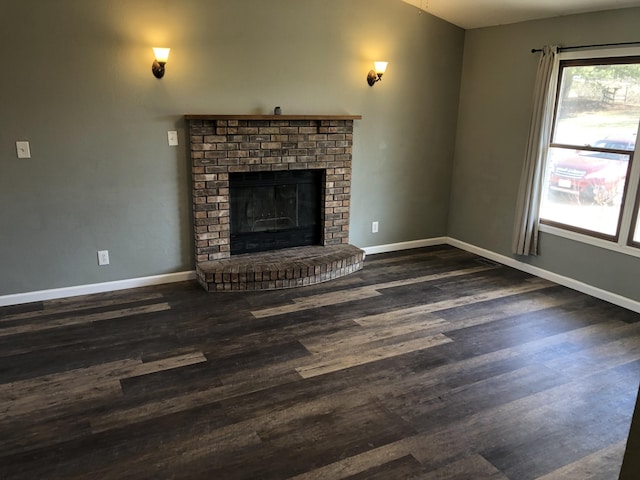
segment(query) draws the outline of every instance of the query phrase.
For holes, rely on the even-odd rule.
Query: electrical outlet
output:
[[[178,146],[178,136],[177,131],[168,131],[168,142],[169,146]]]
[[[373,223],[372,221],[372,225],[371,232],[374,233],[378,233],[379,223],[378,221],[374,221]]]
[[[102,250],[104,251],[99,251],[97,252],[98,258],[98,263],[100,266],[109,265],[109,254],[108,250]]]

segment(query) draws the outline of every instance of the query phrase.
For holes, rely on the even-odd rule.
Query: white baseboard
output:
[[[633,311],[640,313],[640,302],[543,269],[517,260],[449,237],[437,237],[433,238],[368,247],[362,249],[369,255],[424,247],[447,244],[553,282]],[[0,307],[61,298],[133,288],[191,280],[196,279],[195,271],[185,271],[176,273],[101,283],[47,290],[0,296]]]
[[[112,291],[184,281],[196,279],[195,270],[170,274],[145,277],[108,282],[36,291],[0,296],[0,307],[29,303],[90,294],[101,293]],[[447,237],[435,238],[362,248],[366,254],[375,254],[443,244],[447,244]]]
[[[113,291],[148,286],[191,280],[196,278],[195,270],[175,273],[145,277],[100,283],[30,292],[0,296],[0,307],[68,297]]]
[[[392,252],[397,251],[438,245],[447,244],[448,242],[448,237],[435,237],[437,238],[426,239],[390,244],[368,247],[362,247],[366,254],[369,255]]]
[[[452,246],[459,248],[508,266],[567,287],[580,292],[622,307],[632,311],[640,313],[640,302],[628,298],[599,288],[562,275],[557,274],[549,271],[517,260],[511,257],[505,256],[452,238],[448,238],[447,243]]]

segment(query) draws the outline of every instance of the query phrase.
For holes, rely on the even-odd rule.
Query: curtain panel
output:
[[[548,147],[550,140],[558,67],[558,46],[545,46],[542,50],[539,61],[535,84],[531,122],[516,207],[516,214],[512,246],[512,252],[517,255],[537,255],[538,247],[539,211],[542,197]]]

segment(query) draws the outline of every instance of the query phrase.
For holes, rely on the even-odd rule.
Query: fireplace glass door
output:
[[[302,170],[296,171],[231,173],[229,181],[230,190],[231,254],[237,254],[280,249],[299,246],[320,244],[321,236],[321,190],[323,170]]]

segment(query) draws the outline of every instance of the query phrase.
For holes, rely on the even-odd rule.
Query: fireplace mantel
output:
[[[190,114],[184,116],[188,124],[192,165],[192,189],[196,269],[200,283],[209,291],[284,288],[315,283],[346,275],[362,268],[364,252],[349,244],[349,223],[353,129],[354,120],[362,119],[361,115],[244,115],[222,114]],[[299,267],[298,261],[289,260],[274,264],[274,259],[283,257],[283,252],[257,257],[239,259],[230,257],[230,175],[242,172],[282,171],[285,170],[321,170],[323,177],[321,188],[321,226],[320,245],[298,251],[305,256],[299,260],[305,267]],[[259,258],[270,266],[268,271],[254,272]],[[238,275],[245,267],[239,266],[238,262],[246,266],[250,273]]]
[[[187,114],[183,117],[187,120],[321,120],[329,121],[334,120],[358,120],[362,119],[362,115],[261,115],[215,114]]]

